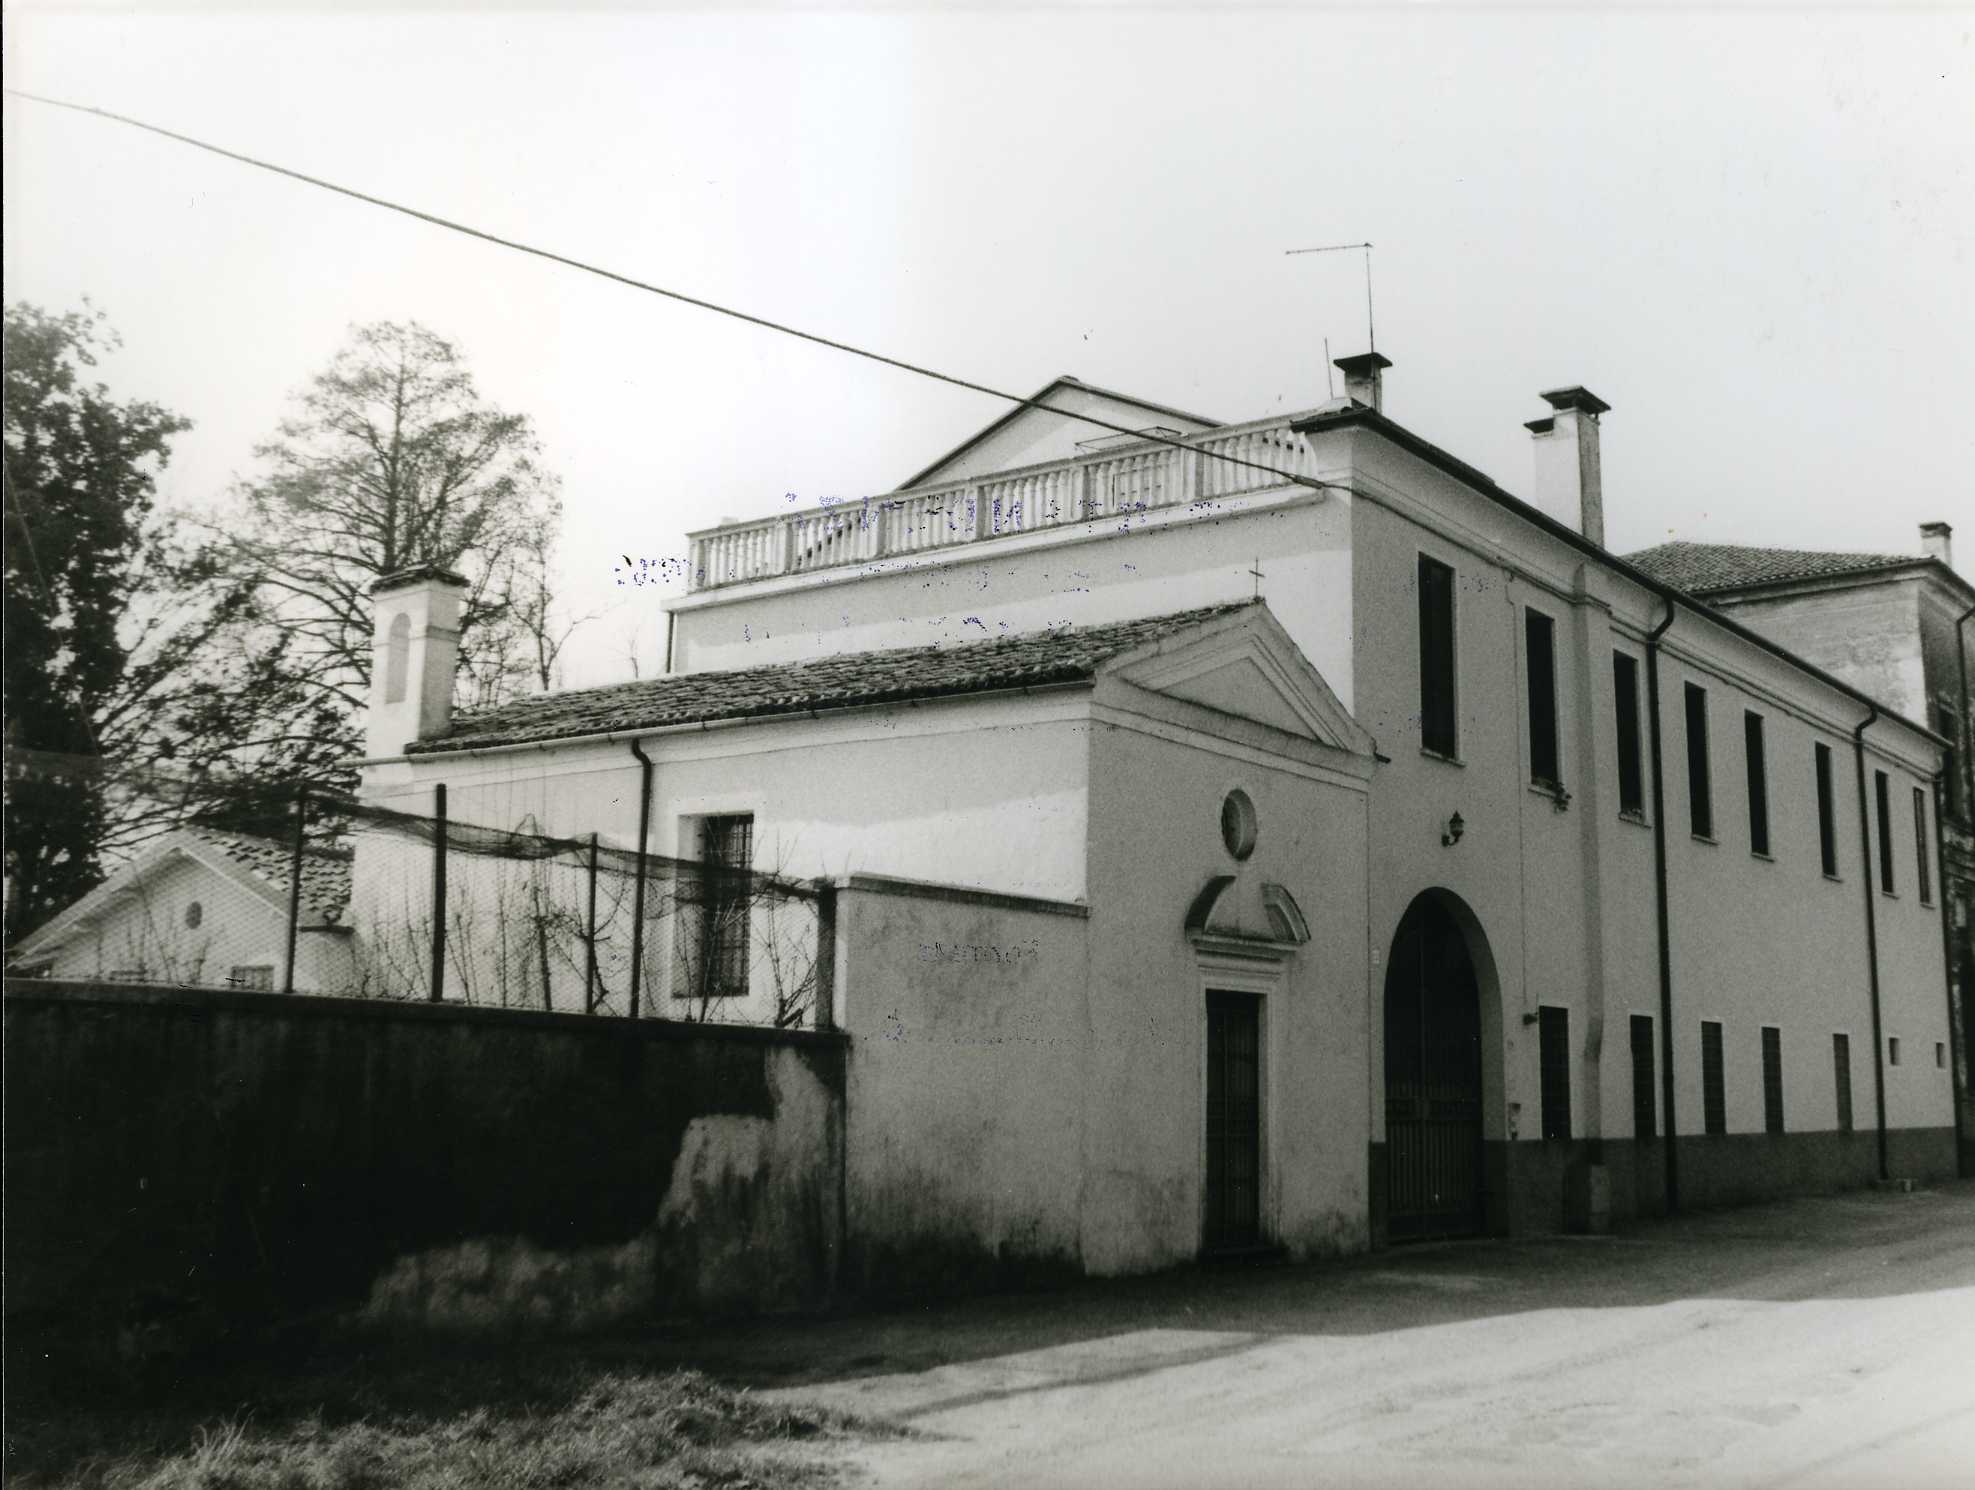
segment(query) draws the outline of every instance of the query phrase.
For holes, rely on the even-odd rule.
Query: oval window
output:
[[[203,918],[203,908],[201,902],[194,900],[187,905],[184,915],[184,924],[189,929],[196,929],[201,925]]]
[[[1223,803],[1221,814],[1221,831],[1226,850],[1237,860],[1246,860],[1253,852],[1257,835],[1257,819],[1252,801],[1245,792],[1237,789],[1228,794]]]

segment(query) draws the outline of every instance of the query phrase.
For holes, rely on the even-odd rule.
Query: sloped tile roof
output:
[[[350,900],[352,856],[349,851],[323,847],[305,848],[302,873],[302,900],[305,924],[334,923],[341,918]],[[285,893],[288,889],[293,846],[262,837],[195,829],[198,839]]]
[[[1254,604],[1242,602],[1105,625],[1055,629],[980,642],[849,653],[743,670],[696,673],[531,697],[486,712],[457,718],[448,734],[410,744],[407,753],[431,753],[702,722],[802,713],[815,709],[886,703],[1085,680],[1109,659]]]
[[[1921,563],[1920,556],[1797,550],[1674,541],[1626,556],[1627,561],[1663,583],[1696,595],[1777,582],[1871,572]]]

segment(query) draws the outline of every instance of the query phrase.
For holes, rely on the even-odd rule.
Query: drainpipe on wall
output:
[[[1855,729],[1853,737],[1862,858],[1861,875],[1865,900],[1871,1019],[1874,1052],[1875,1100],[1877,1123],[1877,1159],[1879,1180],[1889,1179],[1886,1120],[1884,1058],[1879,975],[1876,947],[1876,911],[1870,836],[1870,816],[1867,799],[1863,734],[1881,715],[1875,703],[1867,718]]]
[[[629,996],[629,1017],[636,1020],[640,1015],[640,993],[645,915],[648,852],[647,847],[653,788],[653,761],[643,752],[638,739],[628,741],[632,753],[640,765],[641,774],[639,827],[635,864],[634,917],[632,932],[632,961]]]
[[[1933,777],[1934,833],[1936,856],[1936,906],[1942,929],[1944,986],[1947,1003],[1950,1089],[1956,1177],[1967,1178],[1963,1159],[1962,1122],[1963,1103],[1961,1043],[1955,996],[1955,961],[1951,921],[1954,902],[1950,895],[1946,871],[1945,842],[1947,773],[1944,769]]]
[[[1975,738],[1971,737],[1969,725],[1969,693],[1966,646],[1962,633],[1968,621],[1975,616],[1975,607],[1971,607],[1957,618],[1954,628],[1959,686],[1959,712],[1955,740],[1959,753],[1959,766],[1963,777],[1962,814],[1964,819],[1975,823]]]
[[[1646,653],[1653,805],[1662,1088],[1664,1119],[1663,1160],[1666,1211],[1671,1214],[1678,1210],[1678,1179],[1670,945],[1670,925],[1658,659],[1661,640],[1677,616],[1677,606],[1671,595],[1661,597],[1668,608],[1665,617],[1646,638]]]

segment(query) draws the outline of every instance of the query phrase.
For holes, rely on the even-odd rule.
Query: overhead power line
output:
[[[797,339],[1026,408],[1033,408],[1146,441],[1199,452],[1211,459],[1281,478],[1287,482],[1317,490],[1345,489],[1341,486],[1226,453],[1202,449],[1177,439],[1048,404],[659,285],[346,186],[113,111],[7,87],[4,93],[27,101],[108,120],[466,236]]]

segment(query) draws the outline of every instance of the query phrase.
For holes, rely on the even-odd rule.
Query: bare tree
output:
[[[469,582],[461,624],[460,683],[469,703],[493,703],[552,673],[568,628],[557,619],[551,574],[554,536],[560,517],[558,481],[544,466],[529,419],[502,411],[482,399],[456,345],[419,324],[384,323],[355,327],[346,345],[297,397],[295,411],[257,452],[265,471],[238,491],[239,508],[220,522],[238,572],[252,576],[257,602],[244,651],[287,681],[315,707],[314,750],[275,747],[261,763],[312,774],[322,767],[321,730],[329,723],[338,755],[353,750],[369,684],[372,619],[368,590],[379,577],[426,564],[456,571]]]

